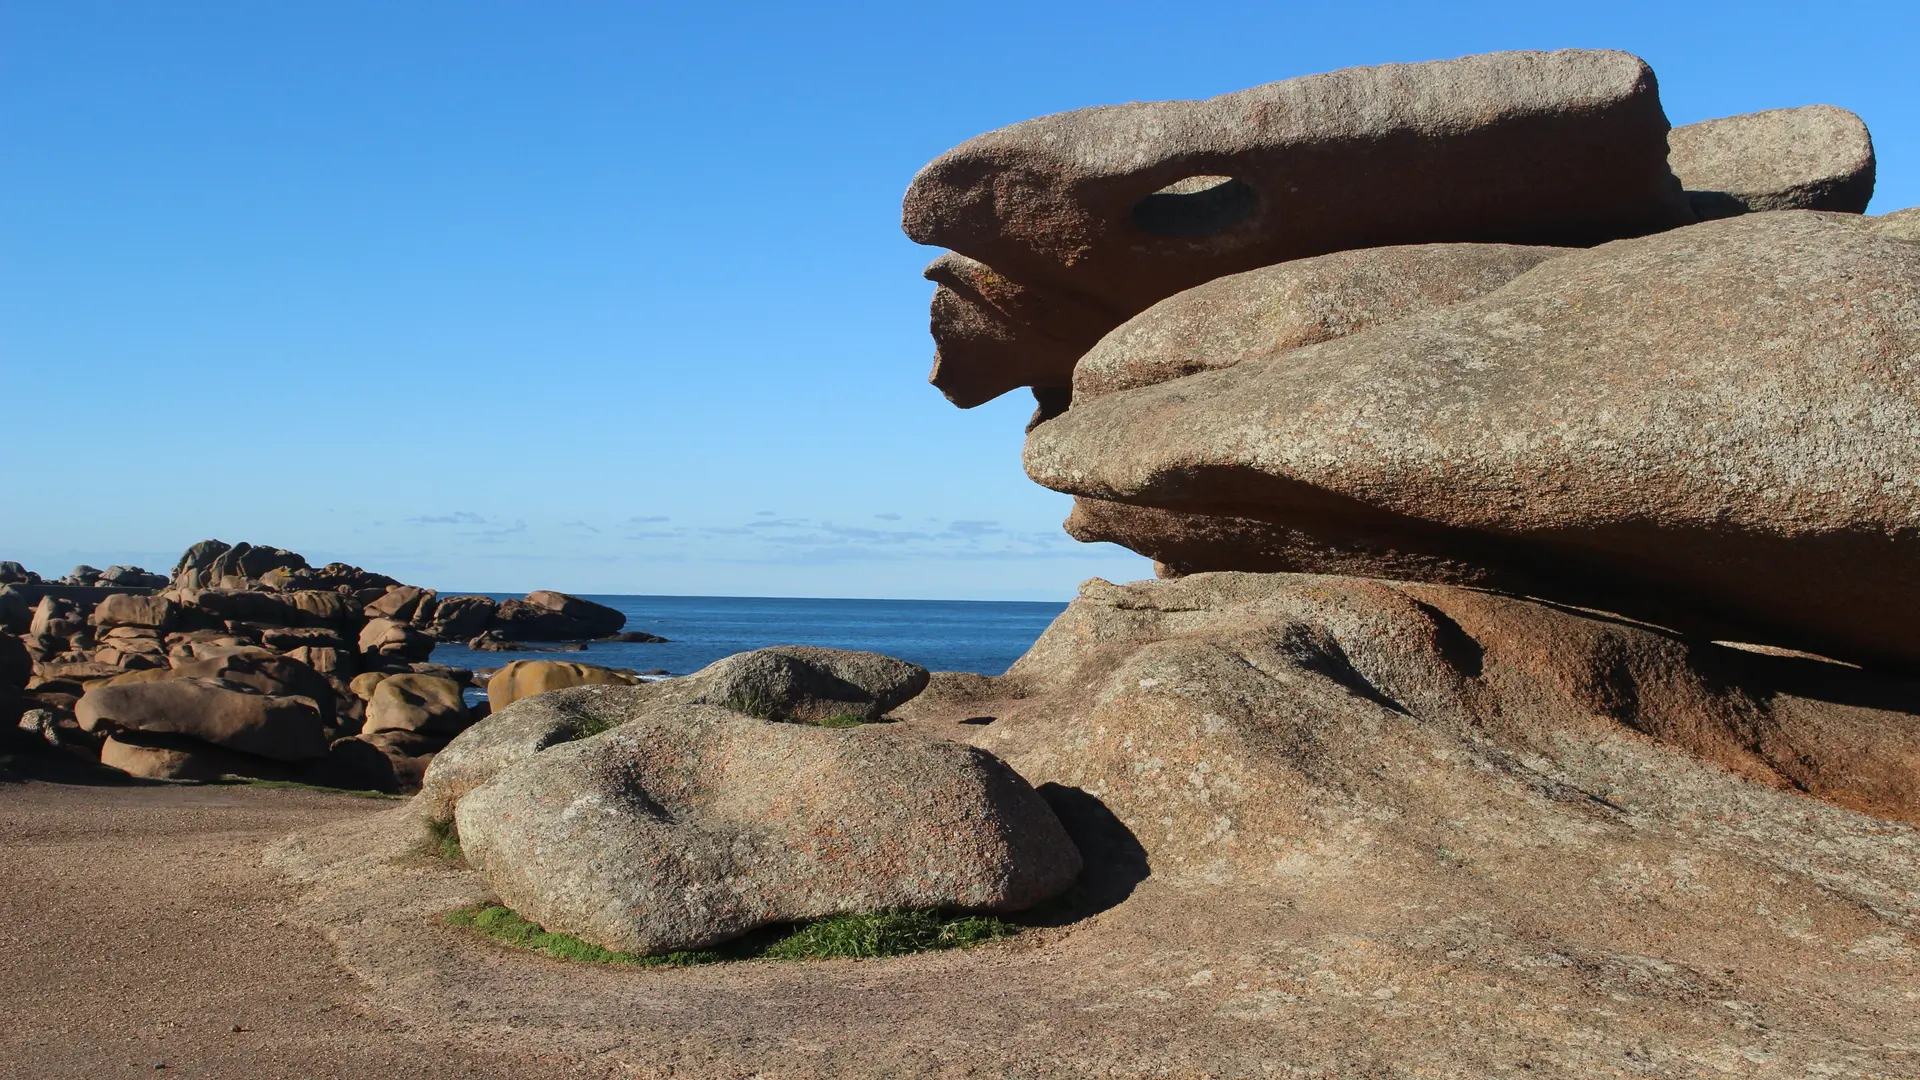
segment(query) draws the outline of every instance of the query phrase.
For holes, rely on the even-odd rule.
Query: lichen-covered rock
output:
[[[1104,394],[1163,382],[1340,337],[1492,292],[1543,261],[1568,252],[1566,248],[1494,244],[1425,244],[1362,249],[1297,260],[1219,278],[1166,298],[1112,331],[1081,358],[1073,371],[1073,399],[1081,402]]]
[[[455,812],[464,854],[506,905],[545,926],[613,949],[649,953],[714,945],[768,924],[888,907],[951,908],[1000,912],[1021,910],[1065,890],[1080,872],[1080,855],[1044,800],[1010,769],[986,752],[881,726],[834,730],[756,720],[695,703],[651,709],[615,729],[530,756],[465,795]]]
[[[1765,111],[1705,121],[1676,128],[1669,134],[1670,162],[1697,213],[1707,220],[1750,212],[1800,209],[1863,214],[1871,199],[1875,184],[1876,161],[1870,133],[1857,114],[1828,104]]]
[[[1914,207],[1868,218],[1866,224],[1869,229],[1880,235],[1899,240],[1920,242],[1920,207]]]
[[[697,700],[761,718],[815,722],[845,715],[871,721],[916,695],[927,686],[928,672],[918,665],[876,653],[808,646],[776,646],[726,657],[679,682],[673,693],[697,687]]]
[[[662,684],[598,684],[580,684],[546,691],[511,702],[462,732],[434,757],[423,778],[420,803],[428,818],[448,820],[461,797],[505,768],[553,746],[608,729],[636,715],[640,701],[660,695]]]

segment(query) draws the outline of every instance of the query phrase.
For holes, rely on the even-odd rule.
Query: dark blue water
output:
[[[586,597],[627,614],[626,630],[643,631],[671,639],[665,644],[589,643],[587,652],[475,652],[462,646],[443,644],[434,649],[433,662],[466,668],[494,668],[514,659],[560,659],[642,671],[662,669],[676,675],[689,673],[725,656],[770,645],[803,644],[879,652],[938,670],[1001,675],[1065,607],[1065,603],[1031,602],[882,600],[592,595]]]

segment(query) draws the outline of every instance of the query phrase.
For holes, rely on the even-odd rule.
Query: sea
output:
[[[919,664],[930,670],[1002,675],[1067,605],[1053,602],[904,600],[609,595],[580,594],[627,614],[626,631],[642,631],[670,639],[664,643],[588,642],[586,652],[475,652],[462,645],[440,644],[430,657],[434,663],[467,669],[496,668],[515,659],[560,659],[656,674],[685,675],[731,654],[774,645],[798,644],[877,652]]]

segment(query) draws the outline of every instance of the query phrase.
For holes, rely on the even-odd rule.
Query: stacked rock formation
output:
[[[487,710],[467,706],[463,692],[476,684],[472,672],[430,663],[431,650],[442,640],[514,644],[509,635],[534,639],[599,638],[619,632],[626,618],[618,611],[566,594],[544,591],[501,603],[480,595],[439,598],[434,591],[343,564],[314,567],[294,551],[208,540],[189,548],[169,578],[128,567],[105,573],[82,567],[62,582],[46,583],[8,563],[11,584],[0,587],[0,676],[0,721],[23,722],[47,742],[143,778],[208,779],[231,774],[392,791],[416,787],[432,755]]]
[[[907,196],[908,233],[954,249],[934,263],[935,383],[961,406],[1025,385],[1041,400],[1025,456],[1034,479],[1080,497],[1070,529],[1155,555],[1173,581],[1092,582],[1005,676],[926,672],[887,658],[795,647],[734,656],[684,680],[535,691],[464,732],[433,761],[416,803],[378,822],[290,841],[276,857],[310,887],[347,964],[413,1014],[490,1017],[537,1000],[571,1049],[586,1031],[615,1059],[698,1076],[784,1074],[832,1075],[1481,1076],[1908,1076],[1920,1038],[1920,688],[1917,634],[1899,618],[1916,590],[1920,211],[1863,219],[1874,163],[1863,125],[1840,109],[1777,110],[1668,133],[1650,70],[1623,53],[1506,54],[1318,75],[1211,100],[1083,110],[983,135],[928,166]],[[994,955],[869,967],[830,986],[770,964],[663,988],[588,971],[457,960],[412,943],[446,904],[452,874],[416,870],[421,818],[455,823],[471,869],[459,887],[611,948],[659,951],[721,941],[767,922],[891,904],[1009,910],[1078,882],[1047,919],[1070,925]],[[548,678],[532,670],[496,677],[504,701]]]
[[[1910,359],[1920,347],[1920,256],[1904,217],[1863,218],[1876,170],[1870,137],[1857,116],[1829,105],[1769,111],[1668,130],[1650,69],[1624,52],[1505,53],[1306,77],[1208,100],[1084,110],[1016,125],[967,142],[923,169],[906,198],[906,231],[982,266],[977,275],[1107,314],[1069,334],[983,285],[968,293],[936,271],[934,382],[963,406],[1025,384],[1041,397],[1025,460],[1035,481],[1079,497],[1067,530],[1081,540],[1117,542],[1156,559],[1165,575],[1220,570],[1320,572],[1484,586],[1618,612],[1698,636],[1779,645],[1879,666],[1920,664],[1920,634],[1904,615],[1920,595],[1920,496],[1913,484],[1920,423]]]

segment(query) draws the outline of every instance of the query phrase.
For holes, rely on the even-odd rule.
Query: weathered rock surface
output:
[[[431,637],[405,622],[384,618],[371,618],[360,632],[357,643],[360,652],[366,657],[394,661],[424,661],[430,656],[435,643]]]
[[[1115,543],[1155,560],[1162,578],[1211,571],[1309,572],[1496,587],[1523,594],[1539,594],[1552,589],[1516,567],[1504,565],[1497,569],[1462,558],[1406,547],[1392,538],[1341,534],[1217,512],[1190,513],[1082,497],[1075,499],[1064,530],[1077,541]]]
[[[1669,135],[1671,168],[1687,190],[1689,201],[1704,220],[1750,212],[1800,209],[1863,214],[1872,197],[1877,163],[1868,129],[1856,114],[1834,106],[1816,105],[1744,114],[1677,127]]]
[[[298,660],[264,650],[236,649],[227,652],[174,662],[165,672],[155,671],[148,678],[155,680],[170,678],[213,679],[272,697],[305,698],[317,707],[324,722],[331,722],[335,712],[336,696],[333,686],[326,678]]]
[[[434,591],[415,586],[400,585],[387,589],[382,596],[366,606],[363,612],[369,619],[381,618],[403,622],[422,623],[430,620],[415,618],[424,610],[430,616],[437,602],[437,595]]]
[[[555,661],[514,661],[497,672],[487,684],[492,714],[456,737],[435,759],[424,780],[421,799],[430,816],[447,818],[460,797],[507,767],[545,749],[628,722],[648,709],[693,704],[713,705],[756,718],[807,723],[846,715],[875,720],[916,695],[927,686],[928,672],[917,665],[873,653],[802,646],[781,646],[729,656],[687,677],[634,685],[634,677],[607,669]],[[604,686],[627,686],[633,693],[611,694],[602,692]]]
[[[513,661],[503,666],[488,679],[486,690],[489,704],[495,712],[525,698],[555,690],[584,685],[631,685],[638,680],[626,673],[592,665],[561,661]]]
[[[74,710],[84,731],[119,728],[158,734],[182,735],[241,752],[282,761],[300,761],[324,756],[328,750],[319,709],[310,698],[276,697],[246,692],[219,680],[198,678],[172,678],[160,681],[101,686],[88,690]]]
[[[1890,238],[1911,241],[1920,241],[1920,207],[1916,207],[1867,218],[1866,225],[1872,231]]]
[[[949,248],[990,270],[949,263],[935,268],[936,385],[965,407],[1020,386],[1060,386],[1065,354],[1083,352],[1106,330],[1165,297],[1215,278],[1283,261],[1359,247],[1446,242],[1579,245],[1652,232],[1695,220],[1667,168],[1666,123],[1652,72],[1636,57],[1615,51],[1502,52],[1431,63],[1365,67],[1293,79],[1201,101],[1141,103],[1074,111],[1024,122],[971,139],[923,168],[904,199],[903,228],[917,242]]]
[[[604,605],[566,594],[544,590],[531,593],[523,600],[508,600],[499,604],[493,616],[492,629],[505,637],[520,641],[558,641],[600,638],[619,631],[625,625],[625,615]]]
[[[1025,458],[1033,479],[1067,493],[1167,509],[1270,521],[1303,538],[1289,564],[1315,570],[1323,548],[1342,572],[1394,575],[1409,558],[1437,567],[1436,580],[1479,582],[1635,616],[1707,636],[1781,645],[1873,664],[1920,664],[1920,634],[1907,614],[1920,596],[1920,489],[1896,479],[1920,474],[1920,402],[1912,360],[1920,350],[1920,246],[1877,235],[1854,216],[1788,212],[1749,215],[1553,258],[1487,296],[1348,337],[1086,402],[1033,430]],[[1373,571],[1364,566],[1368,549],[1394,553]]]
[[[507,905],[546,926],[616,949],[647,953],[717,944],[765,924],[899,906],[1013,912],[1064,891],[1081,870],[1080,856],[1043,799],[992,755],[955,744],[870,726],[839,731],[754,720],[713,706],[674,705],[652,710],[610,731],[535,754],[466,794],[455,809],[463,851]]]
[[[371,993],[418,1021],[476,1035],[537,1007],[546,1021],[503,1036],[562,1051],[589,1033],[611,1070],[630,1062],[686,1074],[891,1078],[933,1071],[1024,1076],[1495,1076],[1511,1070],[1555,1078],[1903,1076],[1920,1032],[1909,989],[1920,980],[1920,835],[1912,826],[1917,686],[1832,663],[1716,647],[1636,624],[1462,589],[1309,576],[1218,574],[1122,588],[1095,581],[1006,677],[935,675],[927,691],[895,710],[910,727],[990,748],[1044,794],[1087,861],[1067,926],[999,947],[857,966],[858,979],[826,980],[811,966],[733,965],[638,978],[629,970],[502,960],[497,949],[418,929],[454,904],[495,895],[484,877],[398,857],[419,844],[418,806],[334,835],[306,834],[275,854],[306,886],[301,916],[327,932]],[[521,715],[575,697],[654,698],[666,684],[562,690],[508,710]],[[995,1030],[995,1038],[955,1040],[954,1031]]]
[[[425,630],[430,636],[441,642],[463,642],[484,633],[493,619],[498,602],[487,596],[468,595],[442,598],[435,607],[433,620]]]
[[[626,616],[614,608],[576,596],[549,590],[536,590],[525,597],[528,603],[550,610],[586,628],[589,637],[604,637],[618,632],[625,626]]]
[[[424,674],[397,674],[378,682],[367,700],[366,718],[362,731],[369,734],[384,731],[404,731],[453,735],[466,728],[470,722],[460,686],[452,680]]]
[[[172,629],[178,614],[175,604],[167,597],[117,593],[102,597],[89,617],[96,627],[130,626],[151,628],[164,631]]]
[[[504,769],[553,746],[606,730],[634,716],[639,699],[659,697],[663,683],[628,686],[622,682],[576,684],[548,689],[501,704],[494,702],[492,714],[464,731],[435,756],[422,781],[419,803],[428,818],[448,820],[460,798]],[[616,686],[637,691],[634,695],[611,693]]]
[[[117,732],[101,742],[101,764],[138,778],[173,780],[208,781],[231,775],[260,779],[286,779],[293,774],[286,763],[239,753],[195,739],[137,732]]]
[[[1080,359],[1071,379],[1075,402],[1118,391],[1154,384],[1336,338],[1492,292],[1547,259],[1567,253],[1565,248],[1495,244],[1429,244],[1362,249],[1293,261],[1216,279],[1165,299],[1110,332]]]
[[[672,693],[694,692],[693,699],[761,718],[813,722],[844,716],[874,720],[925,689],[929,673],[918,665],[876,653],[809,646],[775,646],[726,657],[677,682]]]

